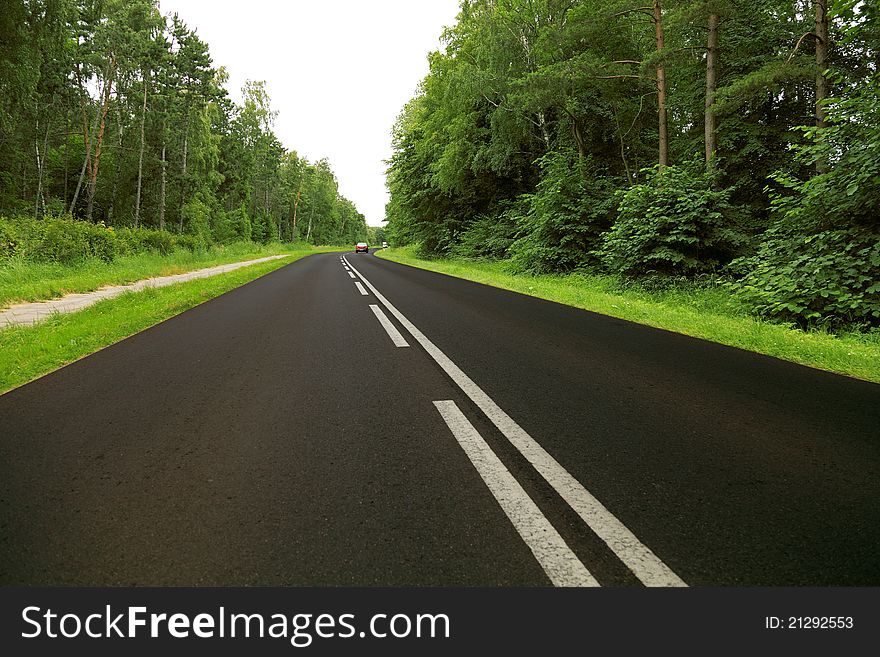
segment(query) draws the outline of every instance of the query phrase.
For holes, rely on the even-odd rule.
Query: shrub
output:
[[[198,198],[191,198],[183,207],[183,223],[184,229],[188,235],[195,236],[199,242],[211,242],[211,209]]]
[[[119,255],[131,255],[145,251],[147,249],[143,242],[144,229],[123,228],[115,228],[117,243],[117,247]]]
[[[271,228],[271,219],[261,212],[259,212],[251,219],[251,238],[254,242],[267,243],[271,240],[272,229]]]
[[[880,326],[880,138],[880,74],[875,72],[870,82],[861,86],[845,99],[829,101],[828,126],[822,129],[804,128],[806,142],[793,148],[801,171],[820,171],[802,180],[785,171],[776,172],[773,177],[783,190],[772,197],[775,226],[764,235],[764,242],[754,257],[735,263],[745,275],[730,287],[753,311],[768,317],[794,322],[802,326],[821,324],[834,328]]]
[[[610,272],[630,278],[649,276],[681,276],[690,277],[713,271],[729,262],[747,240],[735,228],[734,209],[728,204],[728,191],[712,189],[712,177],[700,171],[700,165],[695,162],[683,167],[669,166],[661,170],[654,168],[649,174],[647,182],[617,193],[619,202],[617,220],[605,236],[596,254]]]
[[[814,324],[822,324],[834,328],[850,325],[880,325],[880,234],[866,229],[851,228],[823,231],[806,237],[801,234],[773,232],[760,248],[758,254],[742,263],[750,271],[745,277],[730,286],[738,298],[754,311],[766,317],[794,322],[803,327]]]
[[[20,246],[18,237],[12,225],[6,220],[0,218],[0,260],[12,258],[18,251]]]
[[[592,253],[602,234],[610,225],[614,212],[613,197],[609,180],[595,166],[591,159],[578,157],[571,153],[550,153],[539,161],[542,173],[534,194],[523,196],[524,210],[519,216],[519,239],[510,246],[514,270],[537,273],[564,272],[590,265]]]
[[[139,239],[142,246],[142,250],[151,250],[163,255],[166,255],[172,252],[176,244],[175,236],[167,232],[147,229],[140,229]]]
[[[65,230],[65,223],[56,219],[46,220],[38,238],[32,242],[26,256],[30,259],[43,262],[51,262],[55,261],[67,264],[83,258],[87,247],[79,234],[74,230]]]
[[[206,243],[200,235],[176,235],[174,238],[175,245],[179,248],[184,248],[192,252],[198,251],[206,248]]]
[[[98,258],[106,262],[111,262],[118,256],[118,241],[112,227],[107,227],[103,223],[97,224],[83,223],[84,231],[88,244],[87,257],[93,257]]]
[[[496,217],[490,216],[482,216],[473,223],[462,233],[458,237],[458,241],[450,250],[450,254],[456,257],[494,260],[504,258],[514,240],[516,231],[515,214],[514,210],[507,210]]]
[[[233,241],[237,240],[248,241],[252,240],[252,226],[250,218],[244,206],[241,206],[227,215],[229,220],[229,223],[233,237]]]
[[[211,216],[211,230],[215,240],[222,244],[228,244],[234,242],[237,238],[235,228],[229,215],[222,209],[217,209]]]

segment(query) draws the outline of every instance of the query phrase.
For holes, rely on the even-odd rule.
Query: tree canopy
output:
[[[429,55],[430,72],[393,127],[394,152],[388,168],[388,232],[399,243],[418,243],[423,255],[507,258],[516,269],[535,272],[604,271],[627,278],[723,275],[759,312],[803,323],[880,324],[878,239],[880,142],[876,141],[880,19],[876,3],[840,0],[658,0],[462,0],[457,23],[444,34],[445,49]],[[803,271],[820,252],[828,259],[827,276],[811,276]],[[831,255],[845,243],[857,257]],[[798,288],[797,300],[783,291]],[[797,252],[800,264],[785,260]]]
[[[161,16],[156,0],[9,0],[0,16],[0,214],[42,216],[69,213],[79,219],[116,226],[143,227],[197,236],[205,242],[291,240],[348,243],[367,236],[366,221],[351,202],[340,195],[335,176],[327,161],[309,162],[281,144],[272,129],[276,117],[263,81],[247,81],[240,106],[232,102],[223,86],[227,79],[224,68],[214,66],[208,45],[176,15]]]

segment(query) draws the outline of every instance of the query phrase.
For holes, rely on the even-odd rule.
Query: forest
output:
[[[661,287],[678,284],[722,286],[754,314],[805,328],[873,330],[880,320],[880,5],[858,0],[652,0],[463,0],[457,22],[444,35],[444,50],[430,54],[430,71],[395,123],[388,179],[387,233],[396,244],[413,244],[422,257],[501,260],[515,273],[587,272],[616,277],[622,284]]]
[[[367,236],[365,217],[340,192],[328,161],[311,162],[281,144],[272,129],[276,117],[263,81],[247,81],[241,106],[232,101],[224,87],[228,77],[222,66],[214,66],[208,45],[175,15],[161,16],[156,0],[4,0],[0,20],[0,258],[16,256],[55,259],[77,240],[88,246],[86,255],[112,259],[115,253],[240,242],[296,241],[317,244],[350,244]]]

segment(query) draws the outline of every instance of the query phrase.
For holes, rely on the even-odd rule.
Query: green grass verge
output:
[[[502,262],[484,262],[453,260],[424,260],[416,257],[410,247],[378,251],[377,256],[405,264],[636,322],[740,348],[809,366],[880,383],[880,332],[839,334],[817,331],[809,332],[752,317],[723,289],[688,286],[653,292],[635,288],[625,288],[614,278],[581,274],[533,276],[509,273]]]
[[[292,252],[289,257],[253,265],[215,276],[123,295],[96,304],[78,312],[55,316],[34,326],[16,326],[0,330],[0,394],[114,343],[312,253],[333,250],[328,248]]]
[[[216,246],[204,251],[179,250],[164,256],[152,253],[121,257],[110,263],[95,259],[90,259],[74,265],[64,265],[56,263],[39,263],[16,259],[0,261],[0,308],[24,302],[45,300],[62,296],[69,293],[93,291],[103,286],[126,284],[147,278],[177,274],[208,267],[309,249],[308,245],[272,244],[237,243],[225,246]],[[342,247],[311,247],[313,252],[342,250]]]

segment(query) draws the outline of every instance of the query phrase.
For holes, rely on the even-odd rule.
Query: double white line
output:
[[[376,297],[459,387],[581,518],[594,533],[599,536],[640,581],[647,586],[686,586],[685,582],[648,548],[576,479],[503,410],[475,383],[377,290],[366,278],[343,257],[343,261],[352,269]],[[520,533],[555,585],[587,585],[595,580],[582,563],[583,572],[571,568],[570,557],[576,558],[563,540],[564,551],[557,544],[556,539],[544,528],[528,534],[546,539],[538,545],[532,545],[508,513]],[[454,434],[453,425],[465,428],[466,440],[472,440],[474,434],[482,440],[464,416],[458,417],[447,402],[434,402]],[[484,480],[507,512],[507,509],[484,476]],[[517,498],[514,506],[523,504],[523,499]],[[491,459],[482,458],[481,463],[489,463]],[[557,579],[557,573],[570,573]],[[523,496],[528,497],[514,480]],[[549,530],[558,535],[548,522]],[[499,460],[498,464],[511,477]],[[491,449],[483,442],[486,450],[491,453]],[[481,447],[477,452],[484,454]],[[463,440],[456,434],[461,444]]]
[[[396,347],[409,347],[409,344],[398,330],[388,318],[379,306],[375,304],[370,304],[369,306],[373,313]],[[340,258],[346,271],[351,278],[356,279],[355,275],[349,268],[347,261],[341,256]],[[359,281],[355,281],[355,285],[361,295],[368,296],[368,292]]]

